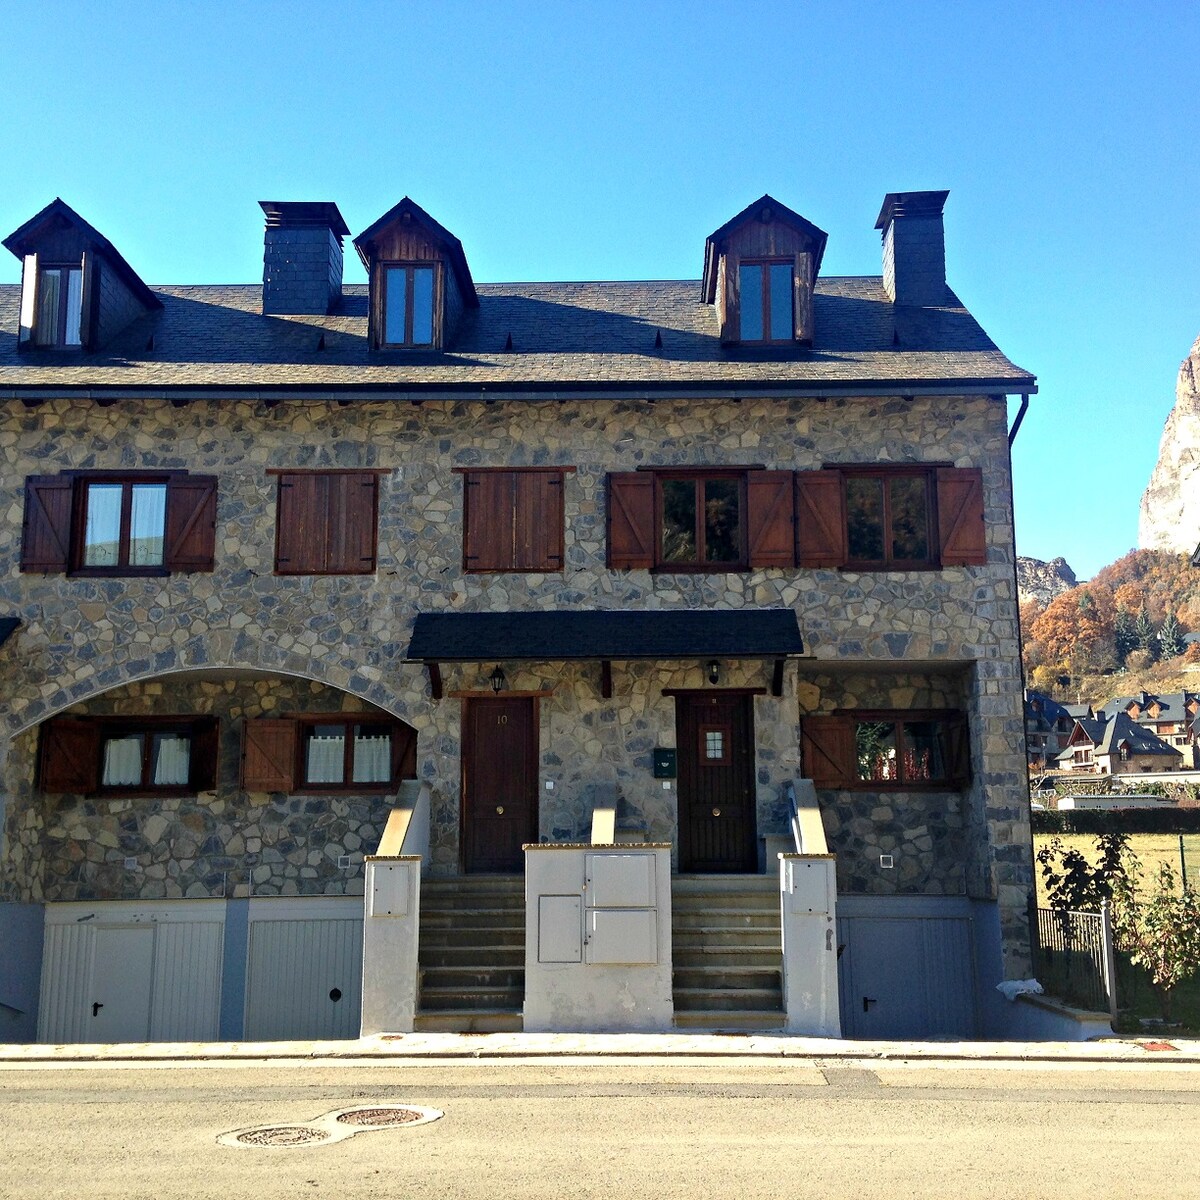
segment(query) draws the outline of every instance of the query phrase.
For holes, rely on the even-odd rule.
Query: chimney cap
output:
[[[948,190],[886,193],[875,228],[884,231],[895,218],[918,217],[930,218],[942,216],[945,202],[949,194]]]
[[[308,227],[327,228],[339,237],[349,236],[350,231],[335,202],[314,202],[259,201],[260,206],[266,215],[266,228],[295,228]]]

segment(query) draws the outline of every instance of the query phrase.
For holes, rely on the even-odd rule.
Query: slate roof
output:
[[[707,657],[775,658],[804,652],[794,610],[725,611],[661,610],[657,611],[557,611],[418,614],[406,658],[410,661],[435,662],[461,661],[474,662],[493,659],[546,661],[660,659]]]
[[[1127,743],[1131,757],[1154,755],[1181,758],[1181,752],[1169,745],[1148,729],[1142,727],[1123,712],[1118,712],[1113,718],[1082,719],[1077,722],[1095,746],[1095,755],[1109,755],[1117,753],[1122,743]],[[1068,761],[1073,757],[1074,747],[1070,747],[1057,756],[1057,761]]]
[[[629,395],[838,394],[941,392],[948,394],[1035,392],[1035,378],[1006,359],[954,296],[945,308],[892,306],[878,277],[829,277],[818,280],[815,298],[815,344],[811,347],[722,347],[714,309],[701,303],[699,281],[536,283],[478,285],[480,307],[466,312],[447,351],[371,351],[367,344],[367,285],[348,285],[337,311],[327,316],[263,316],[260,285],[171,286],[153,289],[164,308],[140,319],[96,353],[17,352],[19,285],[0,285],[0,396],[58,395],[71,388],[93,395],[213,394],[216,389],[238,389],[251,394],[385,394],[394,398],[460,398],[585,395],[619,389]]]
[[[1179,691],[1165,694],[1141,693],[1113,698],[1104,705],[1105,710],[1124,713],[1129,706],[1136,702],[1142,709],[1140,716],[1134,719],[1141,723],[1156,721],[1187,721],[1192,718],[1187,709],[1187,699],[1195,697],[1195,693]],[[1150,704],[1157,701],[1161,710],[1157,717],[1152,717],[1147,710]]]

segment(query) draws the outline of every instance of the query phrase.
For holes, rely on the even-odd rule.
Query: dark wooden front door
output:
[[[716,692],[676,696],[680,871],[698,873],[737,873],[757,871],[757,839],[753,744],[752,695]]]
[[[537,759],[538,741],[536,700],[531,698],[469,698],[464,701],[462,757],[463,793],[463,865],[466,872],[495,873],[520,873],[524,868],[523,843],[537,841]]]

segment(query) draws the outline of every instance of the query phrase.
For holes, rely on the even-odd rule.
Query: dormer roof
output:
[[[730,233],[753,220],[780,222],[791,226],[812,242],[814,280],[819,271],[828,235],[818,227],[768,194],[764,194],[716,230],[706,239],[702,283],[702,301],[706,304],[714,303],[716,296],[718,268],[723,242]]]
[[[353,244],[365,268],[370,271],[376,245],[383,235],[394,226],[409,223],[417,224],[431,239],[441,244],[454,274],[464,302],[468,307],[478,307],[479,302],[461,241],[407,196],[354,239]]]
[[[102,255],[137,300],[148,310],[161,309],[162,304],[108,239],[81,217],[58,197],[4,239],[2,244],[18,259],[37,252],[47,235],[57,227],[74,229],[80,237]]]

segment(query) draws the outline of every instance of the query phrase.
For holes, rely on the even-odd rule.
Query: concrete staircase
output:
[[[521,1030],[524,995],[525,915],[523,876],[473,876],[421,880],[420,936],[418,953],[419,987],[415,1029],[423,1031],[470,1032],[508,1032]]]
[[[676,876],[672,881],[673,992],[676,1028],[751,1030],[777,1029],[783,1027],[782,963],[778,880],[772,875],[706,876]]]

